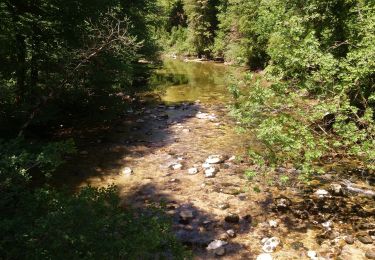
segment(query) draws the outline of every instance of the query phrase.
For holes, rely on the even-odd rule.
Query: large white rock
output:
[[[220,155],[211,155],[206,159],[205,163],[211,164],[215,164],[222,163],[224,160],[224,156]]]
[[[280,244],[280,239],[276,237],[271,237],[266,240],[263,245],[262,250],[267,253],[271,253],[275,251]]]
[[[208,168],[205,171],[205,177],[207,178],[211,178],[215,177],[216,173],[219,171],[218,168],[212,166]]]

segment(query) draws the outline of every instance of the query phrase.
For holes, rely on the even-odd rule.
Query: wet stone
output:
[[[304,248],[304,244],[301,242],[297,241],[292,243],[291,242],[291,247],[295,250],[300,250],[298,249]]]
[[[208,245],[206,249],[209,251],[211,251],[215,254],[219,256],[221,256],[225,254],[225,248],[224,246],[228,244],[226,241],[220,240],[214,240]]]
[[[222,210],[228,209],[230,206],[228,203],[222,203],[218,205],[218,208]]]
[[[365,256],[369,259],[375,259],[375,249],[370,249],[366,251]]]
[[[353,244],[354,243],[354,239],[353,236],[349,235],[347,236],[345,236],[344,239],[347,244]]]
[[[359,235],[358,234],[357,239],[364,244],[372,244],[373,242],[372,238],[368,235]]]
[[[239,223],[239,219],[240,219],[238,215],[236,214],[230,214],[225,217],[225,222],[237,224],[235,223]]]

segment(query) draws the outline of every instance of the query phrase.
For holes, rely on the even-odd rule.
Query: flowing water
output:
[[[357,259],[366,259],[364,255],[374,244],[365,244],[357,240],[352,244],[343,243],[345,236],[374,235],[374,198],[341,193],[318,198],[313,194],[318,188],[330,189],[330,184],[338,179],[333,176],[328,176],[315,181],[315,187],[296,182],[292,186],[278,185],[278,173],[272,172],[248,182],[243,173],[254,166],[246,158],[247,147],[257,145],[252,134],[236,132],[236,122],[227,114],[231,99],[226,87],[228,78],[233,69],[214,63],[185,62],[177,60],[165,60],[163,67],[156,71],[150,79],[154,91],[140,95],[145,103],[136,104],[113,124],[97,131],[86,132],[78,142],[80,149],[79,156],[70,159],[61,171],[70,175],[59,174],[58,183],[77,188],[87,185],[102,186],[114,184],[119,187],[124,206],[143,208],[148,205],[163,204],[174,221],[174,231],[179,239],[192,248],[195,259],[212,259],[216,257],[213,251],[206,250],[206,246],[215,239],[226,240],[224,259],[255,259],[262,251],[261,240],[266,237],[277,237],[282,241],[272,256],[276,259],[308,259],[307,250],[314,250],[324,259]],[[236,157],[217,165],[218,171],[214,178],[206,178],[202,166],[208,155],[222,155],[226,158]],[[230,237],[224,233],[232,228],[236,237]],[[197,168],[198,174],[188,174],[189,168]],[[270,227],[269,220],[277,221],[277,227]],[[192,215],[186,219],[182,219],[181,215]],[[329,227],[321,225],[329,221]],[[372,189],[368,185],[362,189]],[[367,228],[359,227],[368,224]]]

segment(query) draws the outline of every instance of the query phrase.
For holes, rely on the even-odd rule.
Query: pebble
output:
[[[192,219],[194,216],[194,214],[192,210],[185,209],[181,211],[179,215],[180,215],[181,218],[186,220],[187,219]]]
[[[373,242],[372,238],[368,235],[361,235],[357,236],[358,240],[364,244],[372,244]]]
[[[354,243],[354,239],[353,236],[349,235],[347,236],[345,236],[344,239],[346,243],[351,245],[352,244]]]
[[[233,238],[236,237],[236,233],[235,232],[233,229],[230,229],[225,232],[229,235],[229,237]]]
[[[228,162],[234,161],[236,158],[236,156],[231,156],[228,160]]]
[[[276,237],[273,237],[266,239],[263,245],[262,250],[267,253],[271,253],[275,251],[280,244],[280,239]]]
[[[207,163],[203,163],[202,166],[202,168],[206,169],[211,167],[211,165]]]
[[[204,119],[215,120],[216,118],[217,117],[213,114],[203,113],[199,111],[196,115],[196,118],[200,119]]]
[[[328,196],[329,194],[329,192],[323,189],[319,189],[315,191],[315,195],[321,198],[324,197]]]
[[[369,259],[375,259],[375,249],[370,249],[366,251],[365,256]]]
[[[121,174],[127,176],[129,176],[133,174],[133,170],[129,167],[125,167],[121,170]]]
[[[327,222],[322,223],[322,226],[326,229],[330,230],[332,226],[332,222],[331,221],[327,221]]]
[[[274,220],[271,220],[268,222],[270,227],[273,228],[279,227],[278,226],[278,222]]]
[[[206,249],[210,251],[213,251],[216,255],[221,256],[225,254],[225,248],[224,246],[228,244],[226,241],[220,240],[214,240],[208,245]]]
[[[194,167],[193,168],[189,168],[188,170],[188,174],[193,175],[197,174],[198,173],[198,169]]]
[[[172,168],[174,170],[178,170],[182,169],[183,165],[180,163],[175,163],[171,165],[170,168]]]
[[[207,168],[205,171],[205,177],[207,178],[211,178],[215,177],[215,176],[218,171],[219,170],[215,167],[209,167],[211,168]]]
[[[238,215],[236,214],[230,214],[225,217],[225,222],[232,223],[239,223],[239,219],[240,219]]]
[[[334,183],[330,185],[330,187],[334,194],[338,195],[342,193],[342,186],[339,184]]]
[[[291,245],[291,247],[295,250],[299,250],[299,249],[304,247],[304,244],[302,242],[296,241],[298,242],[293,242]]]
[[[226,233],[222,233],[219,237],[220,240],[225,240],[225,241],[229,239],[229,235]]]
[[[218,164],[223,162],[224,160],[224,156],[220,155],[211,155],[206,159],[205,163],[212,164]]]
[[[311,259],[316,260],[314,259],[319,259],[317,257],[317,253],[315,251],[311,250],[310,249],[307,253],[307,256]]]
[[[263,253],[259,255],[258,255],[256,259],[257,260],[271,260],[273,259],[271,255],[268,253]]]
[[[230,206],[228,203],[222,203],[218,205],[218,208],[222,210],[228,209]]]

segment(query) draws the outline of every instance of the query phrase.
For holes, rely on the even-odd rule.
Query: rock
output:
[[[236,233],[235,232],[233,229],[230,229],[225,232],[229,235],[229,237],[233,238],[236,237]]]
[[[292,203],[291,200],[285,197],[279,197],[281,198],[276,198],[275,201],[276,209],[279,211],[284,211],[288,210]]]
[[[300,248],[304,248],[304,244],[301,242],[298,241],[296,242],[291,243],[291,247],[295,250],[299,250]]]
[[[330,186],[331,191],[336,195],[338,195],[342,194],[342,186],[340,184],[332,183]]]
[[[198,169],[194,167],[193,168],[189,168],[188,170],[188,174],[193,175],[197,174],[198,173]]]
[[[314,194],[320,198],[326,197],[329,196],[329,192],[323,189],[320,189],[316,190]]]
[[[275,228],[278,227],[278,222],[274,220],[270,220],[268,223],[271,228]]]
[[[349,235],[347,236],[345,236],[344,239],[346,243],[351,245],[352,244],[354,243],[354,239],[353,236]]]
[[[280,244],[280,242],[279,238],[275,237],[271,237],[266,240],[265,241],[263,245],[262,250],[267,253],[271,253],[275,251]]]
[[[236,214],[230,214],[225,217],[225,222],[237,224],[235,223],[239,223],[239,219],[240,219],[238,215]]]
[[[317,254],[315,251],[311,250],[310,249],[307,253],[307,256],[311,259],[316,260],[314,259],[318,259]]]
[[[222,210],[228,209],[230,206],[228,203],[222,203],[218,205],[218,208]]]
[[[225,159],[224,156],[220,155],[211,155],[206,159],[205,163],[212,164],[218,164],[224,162]]]
[[[182,169],[183,165],[180,163],[174,163],[170,165],[170,168],[174,170],[178,170]]]
[[[236,156],[232,156],[226,161],[230,162],[235,160],[236,158]]]
[[[217,119],[215,115],[213,114],[203,113],[199,111],[196,115],[196,118],[201,119],[215,120]]]
[[[267,253],[263,253],[259,255],[258,255],[256,259],[257,260],[271,260],[273,259],[271,255]]]
[[[133,174],[133,170],[129,167],[125,167],[121,170],[121,174],[127,176],[129,176]]]
[[[225,248],[224,246],[228,244],[226,241],[220,240],[214,240],[208,245],[206,249],[215,253],[216,255],[221,256],[225,254]]]
[[[364,230],[373,229],[375,228],[375,224],[373,223],[361,223],[358,227],[359,229]]]
[[[194,214],[193,210],[185,209],[184,209],[179,213],[180,219],[181,217],[180,223],[184,224],[188,224],[189,221],[194,218]]]
[[[357,239],[364,244],[372,244],[373,242],[372,238],[368,235],[359,235],[358,234]]]
[[[182,132],[185,133],[189,133],[190,131],[190,129],[183,129]]]
[[[219,237],[220,240],[224,240],[225,241],[229,239],[229,235],[226,233],[222,233]]]
[[[366,251],[365,256],[369,259],[375,259],[375,249],[370,249]]]
[[[137,119],[136,122],[139,123],[143,123],[146,122],[142,119]]]
[[[82,151],[81,150],[80,155],[88,155],[88,151],[84,151],[86,150]]]
[[[207,163],[203,163],[202,166],[202,168],[206,169],[211,167],[211,165]]]
[[[327,222],[322,223],[322,225],[325,229],[330,230],[332,226],[332,222],[331,221],[327,221]]]
[[[206,169],[205,172],[205,177],[207,178],[211,178],[215,177],[216,173],[219,171],[218,168],[214,167],[210,167]]]

